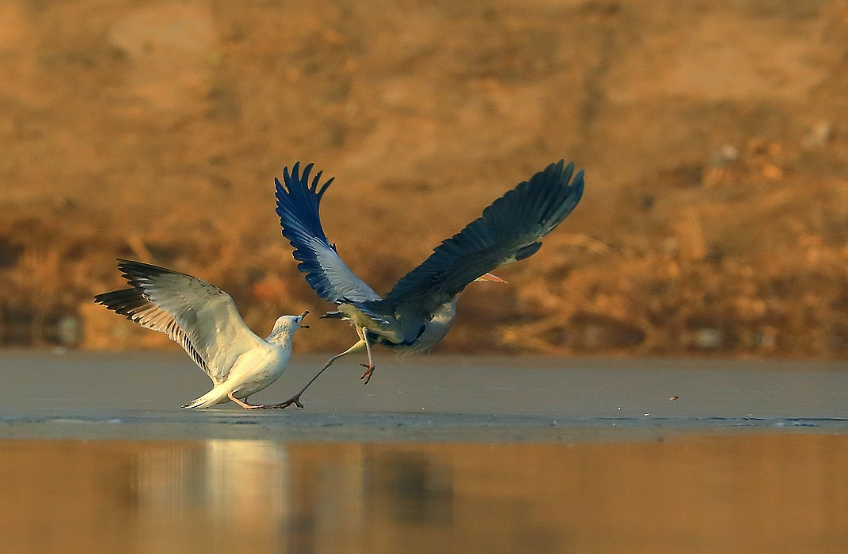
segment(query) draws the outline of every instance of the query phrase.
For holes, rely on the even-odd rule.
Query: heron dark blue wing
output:
[[[541,247],[539,240],[560,224],[578,203],[582,195],[584,182],[582,170],[571,180],[574,170],[573,162],[567,165],[561,160],[516,186],[484,210],[482,216],[469,224],[459,233],[441,243],[424,262],[401,279],[382,301],[366,302],[367,307],[380,313],[406,314],[424,317],[459,293],[472,281],[502,265],[529,257]]]
[[[280,218],[283,235],[294,248],[293,257],[300,262],[298,266],[299,271],[306,274],[306,280],[321,298],[336,304],[346,301],[358,302],[379,300],[380,296],[346,266],[326,237],[320,221],[319,210],[321,198],[333,179],[329,179],[319,187],[322,172],[317,172],[310,185],[309,176],[313,164],[306,165],[301,175],[299,162],[293,166],[291,173],[285,168],[283,174],[283,183],[275,179],[277,204],[276,213]]]

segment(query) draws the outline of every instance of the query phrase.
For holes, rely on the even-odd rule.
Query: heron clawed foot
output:
[[[288,407],[293,404],[297,406],[297,408],[303,409],[303,405],[299,400],[301,392],[286,401],[278,404],[268,405],[264,408],[275,409],[284,409]]]
[[[367,370],[361,375],[360,379],[364,381],[364,384],[368,384],[375,368],[375,366],[371,364],[359,364]]]

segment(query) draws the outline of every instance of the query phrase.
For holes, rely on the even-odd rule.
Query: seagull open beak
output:
[[[480,282],[484,281],[500,283],[508,283],[507,281],[499,277],[489,273],[487,273],[474,280]]]
[[[298,317],[298,328],[303,329],[308,329],[310,325],[303,325],[300,323],[305,317],[309,312],[308,310],[306,311]]]

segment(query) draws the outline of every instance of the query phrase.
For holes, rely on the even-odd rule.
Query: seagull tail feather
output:
[[[216,387],[200,397],[185,405],[180,407],[184,409],[197,409],[208,408],[220,403],[229,401],[227,393]]]

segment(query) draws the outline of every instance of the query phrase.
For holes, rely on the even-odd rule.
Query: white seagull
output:
[[[298,316],[282,316],[277,319],[270,335],[263,340],[250,330],[241,317],[231,297],[225,292],[201,279],[161,267],[135,261],[119,260],[118,267],[132,288],[103,293],[94,297],[95,301],[145,327],[168,334],[171,339],[180,344],[214,383],[212,390],[181,408],[206,408],[221,403],[231,401],[246,409],[269,408],[274,406],[248,404],[248,397],[267,387],[279,378],[290,359],[293,336],[297,329],[309,327],[300,323],[308,312]]]

